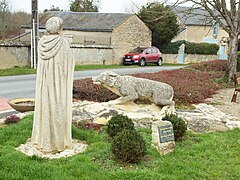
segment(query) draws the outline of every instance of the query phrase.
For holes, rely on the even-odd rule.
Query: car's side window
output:
[[[155,54],[157,53],[157,49],[156,48],[152,48],[152,53]]]
[[[149,54],[153,53],[152,52],[151,48],[148,48],[146,52]]]

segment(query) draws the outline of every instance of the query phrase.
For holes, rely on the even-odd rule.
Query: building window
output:
[[[216,21],[213,25],[213,38],[215,38],[216,39],[218,35],[219,27],[219,25]]]

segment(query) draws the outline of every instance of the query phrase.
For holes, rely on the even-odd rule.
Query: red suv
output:
[[[159,66],[163,65],[162,64],[163,59],[162,58],[162,54],[159,49],[153,46],[154,47],[138,47],[133,50],[127,54],[124,55],[123,62],[124,65],[129,64],[139,64],[140,66],[144,66],[148,63],[155,63]]]

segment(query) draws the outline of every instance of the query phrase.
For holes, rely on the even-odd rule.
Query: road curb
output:
[[[0,111],[0,119],[2,118],[6,118],[4,117],[8,116],[12,114],[19,113],[19,112],[13,109],[9,109],[9,110]]]

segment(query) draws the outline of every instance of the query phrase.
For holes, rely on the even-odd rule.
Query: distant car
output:
[[[159,66],[161,66],[163,61],[162,56],[162,54],[159,49],[153,46],[154,47],[138,47],[134,49],[130,52],[124,55],[123,62],[124,65],[129,64],[139,64],[140,66],[144,66],[148,63],[155,63]]]

